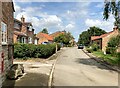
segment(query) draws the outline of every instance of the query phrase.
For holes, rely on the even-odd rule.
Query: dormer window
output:
[[[26,28],[30,31],[32,31],[33,27],[31,26],[29,26]]]
[[[33,27],[31,26],[30,25],[29,30],[32,31]]]

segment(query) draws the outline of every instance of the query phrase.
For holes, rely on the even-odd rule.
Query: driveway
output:
[[[90,57],[85,54],[81,49],[77,49],[77,47],[73,47],[75,48],[66,48],[58,58],[57,58],[58,60],[56,64],[53,77],[53,81],[52,85],[55,87],[59,86],[118,86],[118,73],[114,71],[113,71],[108,68],[104,66],[92,59],[90,59]],[[109,88],[111,87],[106,87]],[[103,87],[99,87],[101,88]]]
[[[14,60],[14,64],[23,64],[25,70],[25,74],[22,76],[18,78],[20,79],[15,80],[11,80],[7,79],[3,84],[3,88],[5,87],[6,88],[10,88],[8,87],[13,88],[22,88],[26,86],[27,87],[31,87],[35,86],[37,87],[48,86],[48,83],[50,71],[52,67],[53,62],[54,64],[55,59],[51,60],[40,59],[38,60],[33,59],[31,60],[24,61]]]

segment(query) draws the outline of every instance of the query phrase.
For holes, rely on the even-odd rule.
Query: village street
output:
[[[56,87],[61,86],[118,86],[118,73],[109,69],[87,56],[82,50],[83,49],[77,49],[77,47],[73,47],[69,48],[64,48],[59,51],[56,56],[58,57],[52,57],[52,59],[50,60],[32,60],[24,61],[14,60],[14,63],[21,64],[23,64],[24,65],[25,73],[23,76],[16,80],[6,80],[6,81],[3,88],[9,86],[13,86],[20,87],[26,86],[30,87],[35,86],[48,86],[51,71],[53,68],[53,63],[55,63],[55,58],[56,58],[57,61],[55,65],[55,69],[53,70],[53,74],[52,79],[54,80],[51,80],[52,86]]]
[[[92,59],[85,54],[81,49],[77,49],[77,47],[72,47],[74,48],[66,48],[58,58],[57,58],[58,60],[55,67],[53,79],[53,84],[51,85],[56,86],[118,86],[118,73],[111,70]]]

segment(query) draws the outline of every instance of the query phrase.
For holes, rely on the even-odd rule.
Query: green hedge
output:
[[[44,45],[40,44],[42,45],[27,44],[14,44],[14,58],[33,58],[31,57],[36,58],[47,58],[56,52],[56,44],[50,44]],[[57,47],[58,46],[57,50],[60,50],[61,47],[58,43]]]
[[[91,46],[93,51],[95,51],[99,50],[99,47],[97,43],[93,43]]]
[[[114,47],[106,47],[106,54],[114,54],[112,55],[116,54],[116,48]]]

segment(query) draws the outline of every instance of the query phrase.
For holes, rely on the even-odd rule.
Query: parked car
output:
[[[78,49],[83,49],[85,47],[81,44],[79,44],[78,47]]]

